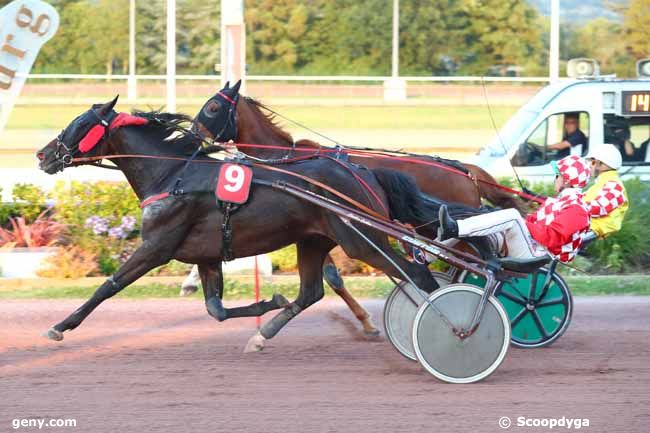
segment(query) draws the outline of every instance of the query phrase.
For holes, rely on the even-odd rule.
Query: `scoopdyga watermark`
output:
[[[576,418],[563,416],[558,418],[537,418],[521,416],[517,417],[514,423],[508,416],[501,416],[498,421],[498,425],[503,429],[508,429],[513,426],[526,428],[527,427],[538,428],[536,429],[545,428],[551,430],[556,428],[568,430],[574,429],[577,430],[590,426],[589,418]]]

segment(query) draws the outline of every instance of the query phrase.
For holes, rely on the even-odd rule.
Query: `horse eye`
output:
[[[215,101],[212,101],[206,105],[203,110],[203,114],[207,117],[211,118],[215,118],[221,107],[219,103]]]

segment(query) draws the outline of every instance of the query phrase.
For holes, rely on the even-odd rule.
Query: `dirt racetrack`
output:
[[[416,364],[402,358],[383,337],[369,340],[362,335],[355,320],[339,300],[325,300],[290,324],[261,354],[242,354],[244,344],[254,331],[254,319],[242,319],[219,324],[208,317],[200,300],[109,300],[59,344],[40,337],[40,333],[75,309],[80,301],[3,301],[0,306],[0,431],[39,431],[35,428],[12,429],[12,420],[26,418],[76,419],[77,427],[43,428],[43,431],[110,432],[358,432],[499,432],[499,417],[511,417],[513,432],[568,431],[560,427],[516,427],[517,417],[589,419],[589,425],[580,431],[616,433],[650,431],[650,298],[634,297],[578,298],[573,323],[565,335],[552,348],[529,350],[511,349],[503,365],[487,380],[473,385],[449,385],[436,381]],[[364,302],[379,323],[382,302],[373,300]]]

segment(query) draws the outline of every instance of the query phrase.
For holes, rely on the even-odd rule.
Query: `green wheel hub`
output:
[[[496,296],[502,304],[510,320],[512,329],[512,342],[515,346],[528,348],[545,346],[550,344],[562,335],[568,326],[572,315],[572,297],[567,285],[558,273],[553,273],[548,289],[543,293],[548,270],[544,268],[523,278],[515,278],[499,285],[496,291]],[[473,284],[484,288],[485,280],[481,277],[468,273],[463,280],[464,283]]]

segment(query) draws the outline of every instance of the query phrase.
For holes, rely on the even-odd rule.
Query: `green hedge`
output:
[[[46,208],[46,195],[39,187],[29,184],[16,184],[12,191],[13,202],[5,203],[0,203],[0,226],[7,227],[10,218],[19,217],[24,217],[27,223],[33,222],[39,214],[43,212]],[[0,188],[0,196],[2,192],[2,188]]]

